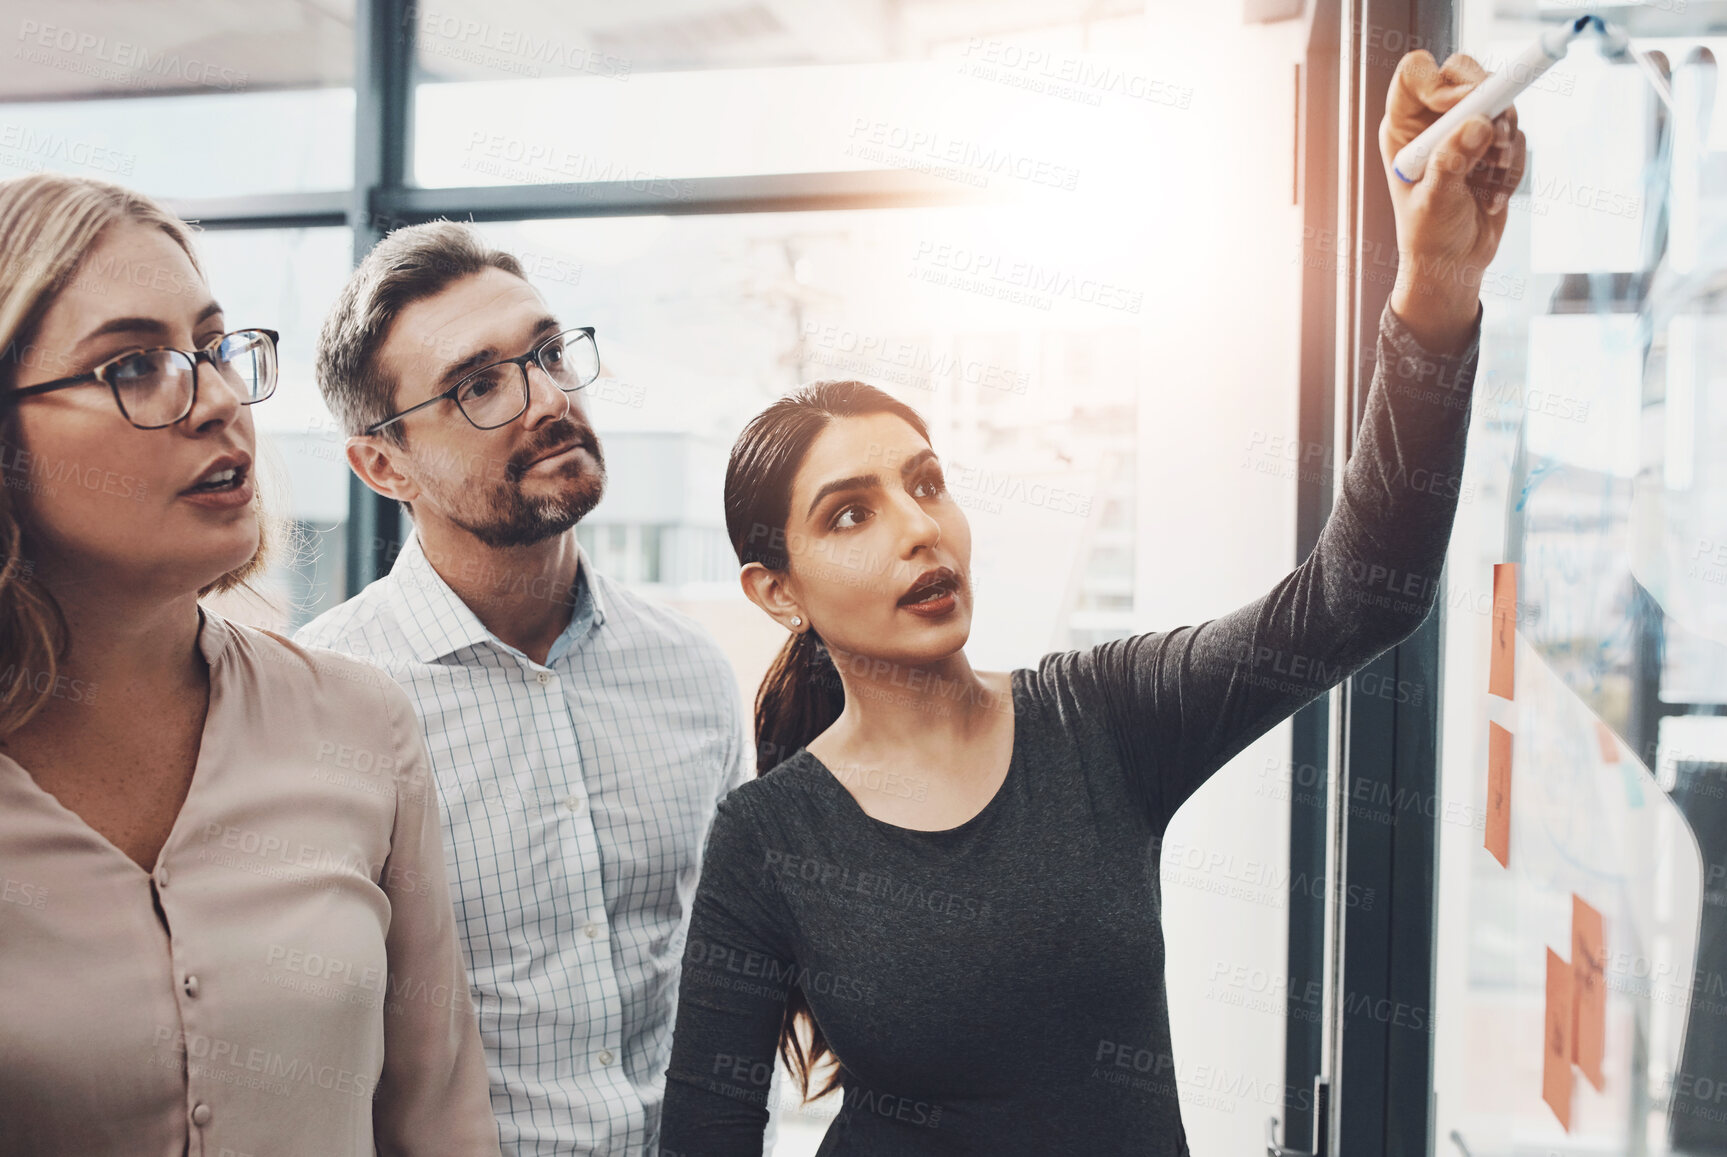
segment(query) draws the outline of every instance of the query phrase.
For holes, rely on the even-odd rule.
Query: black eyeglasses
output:
[[[367,427],[364,432],[371,435],[421,409],[447,399],[454,401],[467,420],[478,429],[493,429],[509,424],[527,410],[529,399],[528,363],[537,363],[556,386],[568,394],[580,390],[598,377],[600,366],[594,327],[582,327],[559,332],[522,355],[490,364],[464,377],[448,390]],[[512,378],[519,380],[519,390],[511,390]]]
[[[196,405],[198,362],[207,361],[247,406],[273,395],[278,373],[277,331],[248,328],[224,334],[195,352],[163,347],[126,352],[100,364],[87,373],[9,390],[0,399],[6,401],[94,382],[107,384],[123,416],[138,429],[157,429],[171,426],[185,418]]]

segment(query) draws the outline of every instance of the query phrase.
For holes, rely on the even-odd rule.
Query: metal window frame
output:
[[[1331,1027],[1336,1039],[1335,1133],[1340,1153],[1382,1153],[1390,1157],[1427,1157],[1432,1140],[1432,1020],[1437,887],[1437,820],[1427,807],[1393,808],[1390,824],[1347,807],[1364,784],[1371,798],[1436,800],[1439,778],[1441,640],[1446,602],[1442,594],[1436,609],[1413,635],[1363,669],[1340,693],[1341,772],[1331,797],[1341,847],[1335,878],[1343,887],[1331,889],[1337,958]],[[1360,21],[1353,36],[1356,91],[1352,165],[1356,263],[1347,282],[1353,290],[1347,364],[1338,388],[1347,405],[1350,447],[1361,422],[1376,355],[1377,322],[1391,290],[1385,279],[1370,280],[1360,254],[1397,252],[1395,223],[1376,132],[1397,61],[1410,46],[1423,46],[1442,62],[1456,43],[1457,10],[1454,0],[1351,0]],[[1430,689],[1415,702],[1357,693],[1364,679]],[[1385,903],[1352,905],[1350,896],[1385,897]],[[1393,43],[1402,51],[1365,51],[1364,45]],[[1411,1010],[1408,1016],[1379,1016],[1381,1008]]]
[[[1339,199],[1340,4],[1322,1],[1308,5],[1305,54],[1298,71],[1296,146],[1296,194],[1302,210],[1303,248],[1297,432],[1302,447],[1325,447],[1324,461],[1334,461],[1331,451],[1337,355],[1338,276],[1336,246],[1310,243],[1335,234]],[[1330,695],[1298,711],[1292,718],[1289,866],[1291,880],[1325,880],[1328,840],[1326,786],[1332,778],[1328,766]],[[1285,1092],[1281,1122],[1284,1147],[1316,1154],[1327,1153],[1329,1132],[1323,1020],[1289,1014],[1285,1034]],[[1292,1011],[1310,1011],[1309,994],[1324,991],[1326,972],[1325,893],[1290,887],[1286,971]],[[1332,505],[1330,481],[1319,471],[1296,472],[1296,562],[1305,559],[1315,547]],[[1310,775],[1314,790],[1295,791],[1294,785],[1307,786]]]
[[[1394,809],[1391,824],[1348,807],[1357,792],[1391,800],[1433,798],[1438,790],[1440,652],[1445,599],[1414,634],[1293,718],[1291,768],[1313,772],[1323,807],[1290,801],[1291,879],[1324,880],[1323,889],[1291,889],[1287,970],[1291,993],[1323,991],[1321,1020],[1287,1019],[1284,1143],[1268,1137],[1268,1151],[1277,1157],[1303,1142],[1311,1153],[1425,1157],[1430,1152],[1437,824],[1426,808]],[[1368,279],[1363,254],[1396,252],[1395,222],[1378,152],[1377,128],[1397,62],[1407,50],[1422,46],[1443,62],[1457,39],[1455,0],[1319,0],[1311,8],[1300,126],[1305,229],[1299,433],[1304,445],[1323,447],[1331,477],[1298,481],[1296,559],[1304,559],[1316,545],[1361,421],[1377,353],[1377,323],[1391,288],[1385,278]],[[1431,689],[1414,703],[1359,693],[1368,679]],[[1410,1018],[1378,1017],[1381,1008],[1411,1009]]]

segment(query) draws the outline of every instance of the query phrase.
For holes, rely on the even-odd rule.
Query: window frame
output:
[[[165,199],[165,204],[182,219],[209,230],[350,226],[355,264],[390,230],[443,218],[493,222],[557,218],[802,211],[986,204],[1001,197],[921,173],[901,170],[812,172],[679,179],[690,195],[671,202],[631,181],[422,189],[407,182],[412,169],[415,32],[411,0],[355,0],[355,185],[347,191],[274,194],[202,199]],[[396,502],[374,492],[350,474],[344,597],[351,597],[388,570],[408,531],[408,521]]]
[[[1443,588],[1437,607],[1416,632],[1293,717],[1291,767],[1315,769],[1318,805],[1290,807],[1290,872],[1327,883],[1318,896],[1292,888],[1289,909],[1289,991],[1321,990],[1324,1012],[1317,1023],[1290,1016],[1286,1033],[1286,1086],[1279,1144],[1274,1117],[1266,1140],[1269,1157],[1367,1152],[1423,1156],[1431,1150],[1432,1039],[1429,1033],[1349,1013],[1363,1004],[1433,1008],[1437,881],[1437,821],[1420,808],[1400,811],[1389,825],[1350,809],[1349,800],[1364,783],[1375,798],[1430,798],[1438,791],[1439,695],[1404,703],[1358,692],[1366,679],[1439,687],[1445,604]],[[1303,202],[1304,246],[1299,433],[1305,444],[1323,447],[1326,461],[1347,462],[1362,422],[1377,355],[1376,329],[1391,286],[1363,276],[1362,253],[1396,251],[1395,221],[1380,159],[1377,128],[1400,53],[1370,52],[1369,41],[1426,47],[1440,61],[1454,50],[1459,12],[1455,0],[1344,0],[1309,6],[1309,45],[1299,80],[1297,198]],[[1296,562],[1310,554],[1330,513],[1342,470],[1325,480],[1301,480],[1297,489]],[[1359,238],[1343,268],[1330,238]],[[1370,908],[1346,903],[1351,894],[1384,898]]]

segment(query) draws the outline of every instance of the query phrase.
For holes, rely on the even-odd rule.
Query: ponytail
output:
[[[758,775],[766,773],[817,737],[839,718],[845,702],[840,676],[822,640],[813,629],[792,633],[765,675],[755,700],[755,733]]]
[[[816,381],[774,402],[746,426],[729,456],[724,497],[728,533],[741,564],[759,563],[775,573],[789,570],[792,560],[787,541],[792,485],[813,441],[834,418],[884,413],[900,416],[928,441],[928,427],[916,410],[862,381]],[[757,693],[755,727],[758,775],[768,772],[819,736],[839,718],[846,702],[838,669],[813,625],[806,631],[794,633],[775,658]],[[778,1053],[801,1087],[806,1102],[833,1091],[840,1084],[838,1057],[818,1090],[812,1092],[813,1071],[832,1053],[800,986],[789,991],[780,1032]]]
[[[755,727],[758,775],[765,774],[827,729],[841,715],[845,701],[838,671],[813,628],[791,634],[766,674],[757,695]],[[814,1073],[831,1051],[814,1018],[803,989],[794,985],[789,991],[779,1035],[779,1052],[788,1070],[797,1081],[806,1102],[835,1090],[839,1082],[838,1059],[817,1091],[811,1092]]]

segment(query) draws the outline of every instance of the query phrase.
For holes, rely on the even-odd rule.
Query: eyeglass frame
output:
[[[16,399],[72,387],[94,381],[108,386],[122,416],[136,428],[146,430],[168,428],[183,420],[196,408],[199,376],[197,370],[200,362],[208,361],[216,372],[221,373],[215,359],[215,349],[228,338],[241,333],[261,333],[269,339],[279,375],[279,332],[258,327],[246,327],[221,334],[201,349],[190,351],[168,346],[156,346],[126,351],[104,361],[83,374],[12,389],[0,393],[0,402],[9,403]],[[108,380],[107,373],[112,367],[129,358],[163,351],[177,353],[189,359],[193,364],[192,385],[188,405],[184,411],[171,421],[157,425],[142,425],[132,418],[120,398],[118,385]],[[277,382],[273,379],[269,393],[261,397],[242,400],[241,405],[251,405],[273,396]]]
[[[489,363],[466,374],[447,390],[368,426],[362,434],[373,435],[410,414],[444,400],[449,400],[474,428],[484,430],[504,428],[525,413],[531,401],[531,385],[528,380],[528,362],[533,361],[550,379],[553,373],[539,359],[541,353],[559,338],[572,333],[584,333],[594,348],[597,363],[598,355],[596,332],[593,326],[560,329],[522,355]],[[506,365],[514,365],[520,368],[523,385],[523,407],[508,419],[493,426],[480,426],[466,411],[455,396],[473,378]],[[570,389],[558,386],[561,393],[574,394],[599,378],[597,369],[595,378]]]

